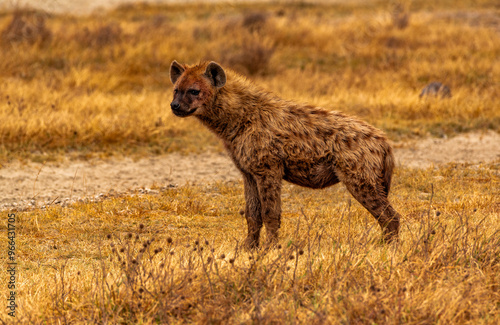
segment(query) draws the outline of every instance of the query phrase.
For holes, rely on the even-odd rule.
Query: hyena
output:
[[[216,62],[206,62],[190,66],[173,61],[170,68],[170,78],[175,87],[171,109],[175,115],[181,117],[194,116],[220,138],[233,162],[243,175],[246,206],[244,213],[248,225],[247,248],[258,247],[261,228],[265,225],[268,239],[271,243],[276,241],[281,222],[281,198],[282,180],[310,188],[323,188],[342,182],[355,199],[361,203],[377,220],[383,231],[385,240],[389,242],[397,238],[399,230],[399,216],[388,200],[394,163],[392,150],[383,132],[362,121],[339,112],[284,100],[256,86],[242,76],[230,70],[225,70]]]

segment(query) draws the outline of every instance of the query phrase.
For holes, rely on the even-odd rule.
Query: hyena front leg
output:
[[[261,205],[261,210],[262,220],[266,228],[267,238],[268,244],[274,244],[278,239],[278,233],[281,223],[281,178],[273,175],[262,175],[260,176],[256,176],[256,181],[259,192],[259,194]]]
[[[382,188],[382,185],[378,188],[369,184],[363,183],[356,185],[349,182],[346,187],[353,197],[365,207],[377,220],[384,234],[384,239],[387,243],[397,239],[399,232],[399,221],[400,217],[388,200],[387,195]]]
[[[247,221],[248,229],[248,235],[246,240],[245,245],[248,249],[252,249],[258,247],[260,234],[261,229],[263,224],[262,220],[261,211],[261,206],[259,194],[256,182],[252,175],[245,173],[244,176],[244,189],[246,206],[245,207],[245,217]]]

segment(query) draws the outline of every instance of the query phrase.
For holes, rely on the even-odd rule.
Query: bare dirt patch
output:
[[[60,164],[49,163],[45,164],[33,163],[22,165],[18,162],[9,164],[0,169],[0,192],[4,194],[0,200],[0,209],[23,209],[54,204],[66,205],[77,200],[88,199],[97,200],[106,196],[135,191],[148,192],[189,183],[209,183],[219,181],[238,181],[240,177],[239,173],[225,154],[205,153],[197,155],[185,155],[175,154],[146,158],[136,161],[129,158],[103,161],[96,160],[67,162]],[[449,139],[427,139],[394,145],[397,165],[415,168],[423,168],[452,162],[461,163],[475,163],[500,161],[500,134],[491,132],[465,134]]]
[[[2,5],[7,8],[19,8],[27,7],[41,10],[52,13],[68,13],[82,15],[93,13],[97,13],[102,9],[106,10],[121,5],[140,2],[155,4],[176,3],[197,2],[197,0],[143,0],[139,1],[129,0],[8,0]],[[209,0],[208,2],[215,2],[220,0]],[[250,0],[235,0],[241,2],[248,1]]]
[[[238,172],[232,165],[231,161],[223,154],[206,153],[197,155],[187,155],[173,154],[162,156],[146,158],[135,161],[130,158],[118,159],[112,159],[105,161],[96,160],[67,162],[60,164],[49,163],[45,164],[33,163],[22,165],[18,162],[7,165],[0,169],[0,190],[4,197],[0,201],[0,209],[11,208],[39,207],[50,204],[59,204],[63,205],[82,199],[97,199],[107,196],[125,192],[140,191],[151,191],[150,188],[162,188],[183,185],[187,183],[204,183],[235,180],[239,177]]]
[[[464,134],[448,139],[441,139],[431,138],[409,142],[402,144],[397,144],[395,152],[398,163],[407,167],[421,168],[453,162],[458,163],[486,163],[500,160],[500,134],[490,131]]]

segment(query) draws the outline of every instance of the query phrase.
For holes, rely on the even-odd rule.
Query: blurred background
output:
[[[170,112],[171,88],[168,72],[171,60],[192,64],[204,60],[214,60],[247,76],[258,84],[282,97],[342,111],[359,116],[387,132],[393,141],[434,137],[443,138],[471,131],[500,130],[499,88],[500,80],[500,8],[497,0],[383,1],[372,0],[346,1],[153,1],[145,2],[121,1],[9,0],[0,5],[0,140],[0,160],[25,159],[36,161],[58,160],[65,156],[80,158],[121,154],[145,155],[178,152],[222,151],[218,141],[194,120],[173,118]]]

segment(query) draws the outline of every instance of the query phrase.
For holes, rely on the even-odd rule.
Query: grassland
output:
[[[241,183],[222,183],[166,189],[155,195],[122,196],[96,203],[80,203],[67,208],[57,207],[18,214],[18,242],[19,266],[19,322],[84,324],[95,323],[151,324],[160,323],[248,323],[271,324],[287,323],[380,324],[496,324],[500,319],[500,181],[498,165],[465,166],[449,164],[446,168],[421,170],[399,169],[396,175],[392,199],[396,208],[404,214],[400,243],[388,246],[380,243],[380,230],[374,219],[340,186],[318,191],[285,185],[283,197],[284,216],[279,249],[248,252],[241,249],[246,229],[245,219],[238,214],[244,203]]]
[[[425,1],[414,1],[409,8],[410,18],[407,28],[397,28],[391,17],[392,7],[381,0],[330,5],[316,5],[299,2],[262,4],[198,4],[165,6],[129,5],[89,16],[76,17],[32,11],[4,12],[0,14],[1,47],[0,56],[0,158],[4,161],[26,157],[37,161],[57,159],[64,155],[75,157],[117,154],[160,154],[174,151],[193,152],[204,150],[220,150],[216,139],[192,120],[174,119],[169,111],[171,86],[168,75],[169,64],[173,59],[192,64],[205,59],[218,61],[247,75],[261,85],[281,96],[355,114],[385,130],[393,140],[427,136],[440,136],[475,130],[500,130],[499,65],[495,64],[500,54],[498,6],[495,1],[440,1],[430,4]],[[434,80],[441,81],[451,86],[453,98],[445,100],[420,100],[418,94],[426,84]]]
[[[397,168],[390,198],[403,217],[400,242],[393,245],[380,244],[380,231],[374,219],[340,185],[319,192],[285,184],[283,194],[283,224],[278,248],[248,252],[241,248],[247,226],[239,213],[244,205],[242,183],[218,183],[158,189],[158,194],[125,194],[99,201],[16,213],[18,312],[16,320],[0,312],[0,320],[6,323],[85,324],[93,323],[128,324],[207,323],[279,324],[283,323],[340,324],[494,324],[500,323],[500,174],[498,162],[477,165],[455,164],[426,169]],[[1,47],[0,56],[0,161],[24,159],[40,161],[115,155],[144,155],[221,149],[216,139],[194,120],[173,118],[168,110],[172,92],[167,70],[172,59],[188,63],[211,58],[246,74],[256,82],[282,96],[356,114],[385,130],[393,140],[448,135],[471,130],[500,130],[499,11],[496,1],[412,1],[408,27],[396,28],[387,2],[379,1],[329,5],[314,5],[301,2],[248,5],[181,5],[163,6],[131,5],[90,16],[75,17],[26,11],[0,14]],[[450,85],[453,96],[449,99],[418,99],[419,90],[434,79]],[[0,272],[0,283],[8,283],[8,273]],[[6,264],[6,253],[0,259]]]

